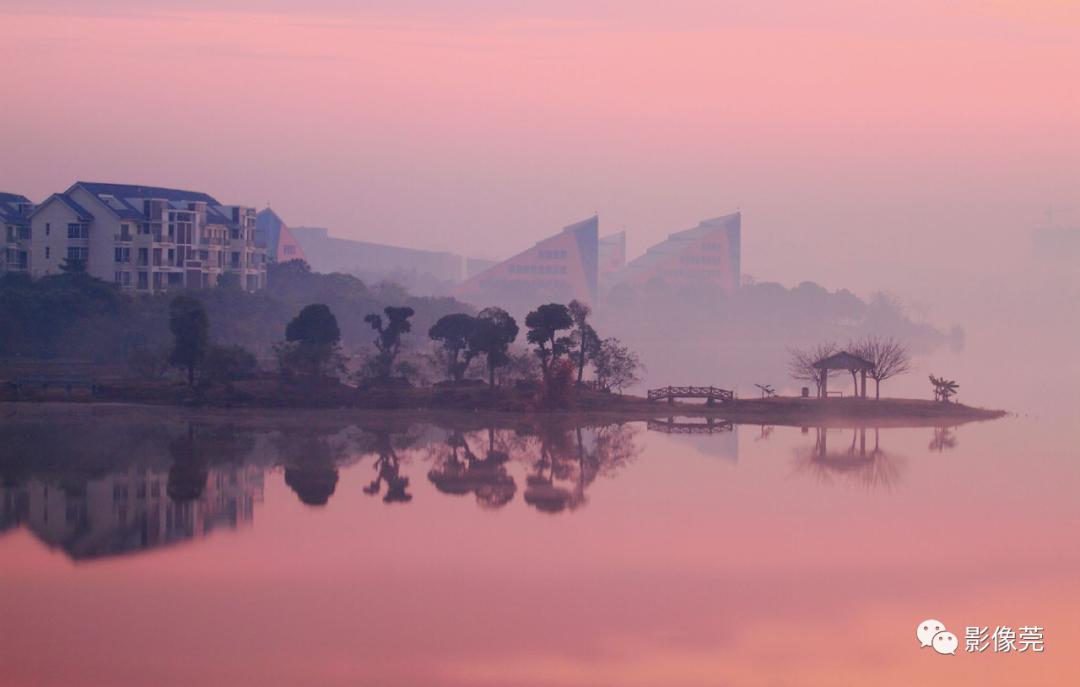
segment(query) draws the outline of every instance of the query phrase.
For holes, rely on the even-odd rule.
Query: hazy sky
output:
[[[629,230],[631,255],[702,218],[743,210],[744,269],[757,277],[923,294],[956,277],[994,274],[1013,253],[1027,256],[1029,232],[1051,203],[1063,208],[1058,221],[1080,224],[1080,4],[1063,0],[871,2],[770,0],[747,2],[402,1],[104,0],[97,2],[0,0],[0,69],[5,87],[0,98],[0,188],[40,199],[78,178],[205,189],[224,201],[274,207],[291,224],[325,225],[339,235],[493,256],[507,255],[572,221],[599,211],[602,231]]]

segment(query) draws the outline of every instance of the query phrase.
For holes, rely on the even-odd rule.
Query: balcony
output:
[[[122,232],[114,234],[114,241],[119,242],[129,242],[133,241],[133,235],[129,232]]]

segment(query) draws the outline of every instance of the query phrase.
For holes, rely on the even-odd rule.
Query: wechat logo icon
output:
[[[939,654],[955,655],[958,645],[958,639],[955,634],[947,631],[943,623],[934,619],[926,619],[916,627],[916,635],[920,643],[920,648],[931,647]]]

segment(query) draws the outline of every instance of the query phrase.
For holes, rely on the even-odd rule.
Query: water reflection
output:
[[[203,537],[220,528],[234,528],[252,521],[255,502],[262,502],[264,470],[254,465],[224,465],[206,469],[188,466],[161,469],[133,467],[83,481],[57,481],[39,477],[0,487],[1,529],[24,524],[39,539],[51,547],[59,548],[74,560],[92,559],[170,545]]]
[[[810,475],[821,483],[829,484],[839,481],[854,483],[869,489],[891,490],[900,480],[905,462],[903,457],[890,453],[880,446],[880,429],[862,427],[847,429],[816,427],[813,431],[814,440],[812,445],[796,447],[794,465],[797,472]],[[872,432],[872,445],[868,445],[867,432]],[[803,434],[810,434],[810,428],[803,428]],[[830,446],[830,432],[834,437]]]
[[[552,423],[514,428],[442,428],[431,425],[262,428],[196,422],[130,423],[74,424],[69,431],[56,431],[47,424],[5,427],[0,435],[8,449],[0,458],[3,485],[0,489],[0,532],[23,524],[43,542],[81,560],[158,547],[202,537],[221,527],[234,528],[253,520],[253,504],[261,501],[266,473],[281,469],[285,484],[307,507],[325,507],[337,494],[342,468],[369,460],[374,477],[361,491],[388,504],[407,503],[414,498],[404,466],[417,457],[428,466],[427,476],[437,493],[454,496],[471,495],[482,509],[500,509],[513,502],[520,490],[513,471],[524,475],[523,502],[545,514],[576,510],[585,504],[587,490],[599,477],[612,475],[641,451],[634,439],[637,431],[628,425],[589,427]]]
[[[352,465],[374,474],[359,490],[388,504],[407,504],[416,498],[410,465],[419,461],[431,488],[419,496],[429,500],[433,494],[470,498],[482,510],[502,510],[519,498],[527,508],[546,514],[571,513],[587,505],[590,487],[599,479],[615,475],[643,450],[642,424],[575,425],[564,420],[532,423],[510,428],[496,424],[446,427],[410,422],[252,428],[209,422],[124,423],[73,426],[70,431],[48,430],[48,425],[4,427],[0,435],[10,449],[0,456],[3,486],[0,490],[0,531],[23,524],[44,542],[79,560],[157,547],[202,537],[221,527],[234,528],[253,520],[253,504],[261,501],[266,473],[277,470],[300,503],[318,509],[350,494],[341,490],[342,470]],[[823,483],[845,482],[888,491],[901,480],[906,460],[882,447],[879,429],[803,428],[804,442],[795,448],[795,470]],[[700,455],[738,459],[738,433],[728,421],[670,417],[645,423],[644,428],[666,435],[663,442],[692,445]],[[935,429],[931,450],[945,450],[956,445],[951,428]],[[769,442],[774,431],[770,425],[745,429],[758,442]]]
[[[479,458],[469,443],[469,437],[459,431],[452,432],[445,445],[437,447],[429,454],[433,464],[428,473],[428,479],[442,493],[454,495],[473,494],[480,507],[495,509],[505,506],[512,500],[517,490],[516,482],[505,466],[510,458],[510,448],[502,436],[498,442],[495,428],[489,428],[486,433],[487,440],[483,451],[483,458]]]

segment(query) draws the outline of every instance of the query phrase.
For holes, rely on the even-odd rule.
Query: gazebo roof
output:
[[[813,368],[830,370],[837,369],[846,370],[869,371],[874,369],[873,363],[861,357],[845,351],[841,351],[824,358],[813,364]]]

